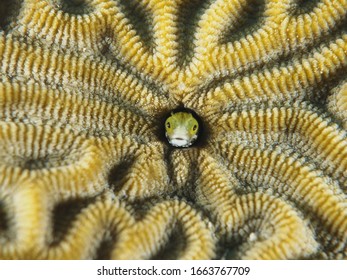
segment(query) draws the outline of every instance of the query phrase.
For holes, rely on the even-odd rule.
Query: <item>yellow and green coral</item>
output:
[[[98,0],[0,0],[0,259],[210,259],[347,259],[347,0]],[[198,115],[204,127],[197,144],[187,148],[175,148],[168,144],[162,129],[167,115],[178,108],[190,110]]]

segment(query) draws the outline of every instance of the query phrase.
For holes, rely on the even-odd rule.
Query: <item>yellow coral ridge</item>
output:
[[[0,259],[320,259],[347,259],[347,24],[347,0],[300,1],[296,0],[129,0],[16,0],[0,2]],[[164,123],[169,115],[180,110],[196,114],[201,130],[197,142],[189,148],[173,148],[165,137]]]

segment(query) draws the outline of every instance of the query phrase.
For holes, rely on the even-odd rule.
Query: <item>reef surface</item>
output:
[[[347,1],[341,0],[112,0],[0,0],[0,259],[347,259]],[[176,108],[189,108],[200,117],[203,129],[196,144],[188,148],[173,148],[167,142],[164,135],[164,118]]]

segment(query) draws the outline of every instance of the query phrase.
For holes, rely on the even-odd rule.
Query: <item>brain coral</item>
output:
[[[1,0],[0,8],[0,258],[5,259],[231,259],[339,259],[347,258],[347,0],[84,0]],[[199,116],[204,129],[197,143],[190,148],[174,148],[167,143],[163,131],[164,117],[177,108],[189,108]]]

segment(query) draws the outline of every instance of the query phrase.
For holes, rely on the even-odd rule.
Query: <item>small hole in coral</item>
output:
[[[231,242],[230,242],[226,244],[221,244],[221,245],[218,251],[220,252],[218,254],[220,259],[230,260],[239,259],[241,258],[241,256],[239,252],[242,250],[242,242],[240,241],[236,242],[237,241]]]
[[[0,235],[1,237],[2,233],[8,229],[8,221],[5,208],[5,205],[3,201],[0,201]]]
[[[187,148],[201,144],[203,138],[204,132],[204,128],[203,123],[201,119],[193,110],[186,108],[181,107],[172,111],[165,115],[163,119],[162,129],[164,137],[169,145],[175,148]]]
[[[104,260],[111,259],[111,255],[112,251],[115,241],[112,235],[109,231],[106,231],[100,243],[96,253],[95,259],[98,260]]]
[[[47,167],[48,163],[49,163],[49,159],[47,158],[41,158],[37,159],[28,159],[23,161],[22,169],[35,170],[42,169],[46,167]]]

